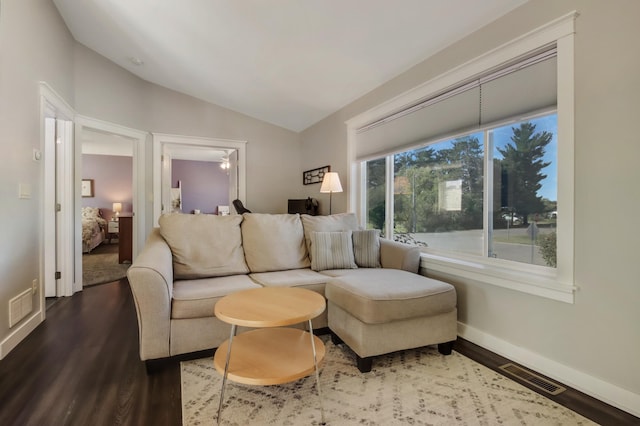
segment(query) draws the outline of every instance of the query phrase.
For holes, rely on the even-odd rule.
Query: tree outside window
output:
[[[385,191],[393,190],[393,231],[396,239],[419,243],[436,250],[450,251],[555,267],[555,231],[557,204],[557,114],[551,114],[511,125],[487,129],[453,139],[436,142],[425,147],[393,155],[394,179],[392,184],[386,182],[385,157],[367,162],[367,218],[369,227],[384,230],[385,206]],[[485,201],[484,187],[488,172],[492,174],[493,187],[489,189],[491,198]],[[489,229],[483,228],[485,215],[491,215]],[[486,237],[489,241],[487,253],[483,242]],[[492,211],[485,211],[487,205]]]

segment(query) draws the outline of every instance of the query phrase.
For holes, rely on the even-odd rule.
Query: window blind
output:
[[[475,129],[483,125],[541,109],[555,106],[557,102],[557,52],[554,45],[517,59],[429,97],[360,128],[356,132],[356,159],[361,160],[373,158],[429,141]]]

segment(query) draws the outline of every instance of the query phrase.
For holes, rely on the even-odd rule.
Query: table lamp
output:
[[[115,214],[115,220],[118,221],[119,215],[122,210],[122,203],[116,202],[114,202],[112,206],[112,209]]]

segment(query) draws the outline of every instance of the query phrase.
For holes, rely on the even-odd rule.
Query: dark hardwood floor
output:
[[[153,375],[147,375],[144,363],[138,358],[137,325],[136,314],[128,282],[124,279],[117,282],[90,287],[72,297],[58,299],[47,311],[47,320],[0,362],[0,425],[181,425],[181,407],[179,363],[176,359],[162,364]],[[640,425],[640,419],[569,388],[564,394],[550,398],[603,425]],[[453,349],[493,369],[509,361],[460,338]]]
[[[71,297],[61,298],[47,310],[47,319],[38,328],[0,362],[0,425],[181,425],[180,375],[178,362],[166,365],[155,374],[148,376],[138,354],[137,320],[132,297],[127,280],[90,287]]]

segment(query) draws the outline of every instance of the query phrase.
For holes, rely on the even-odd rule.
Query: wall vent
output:
[[[516,377],[541,390],[552,395],[558,395],[567,389],[537,374],[512,363],[508,363],[498,367],[502,370],[511,375]]]
[[[17,296],[13,298],[9,301],[9,327],[11,328],[33,311],[32,294],[32,289],[30,288]]]

